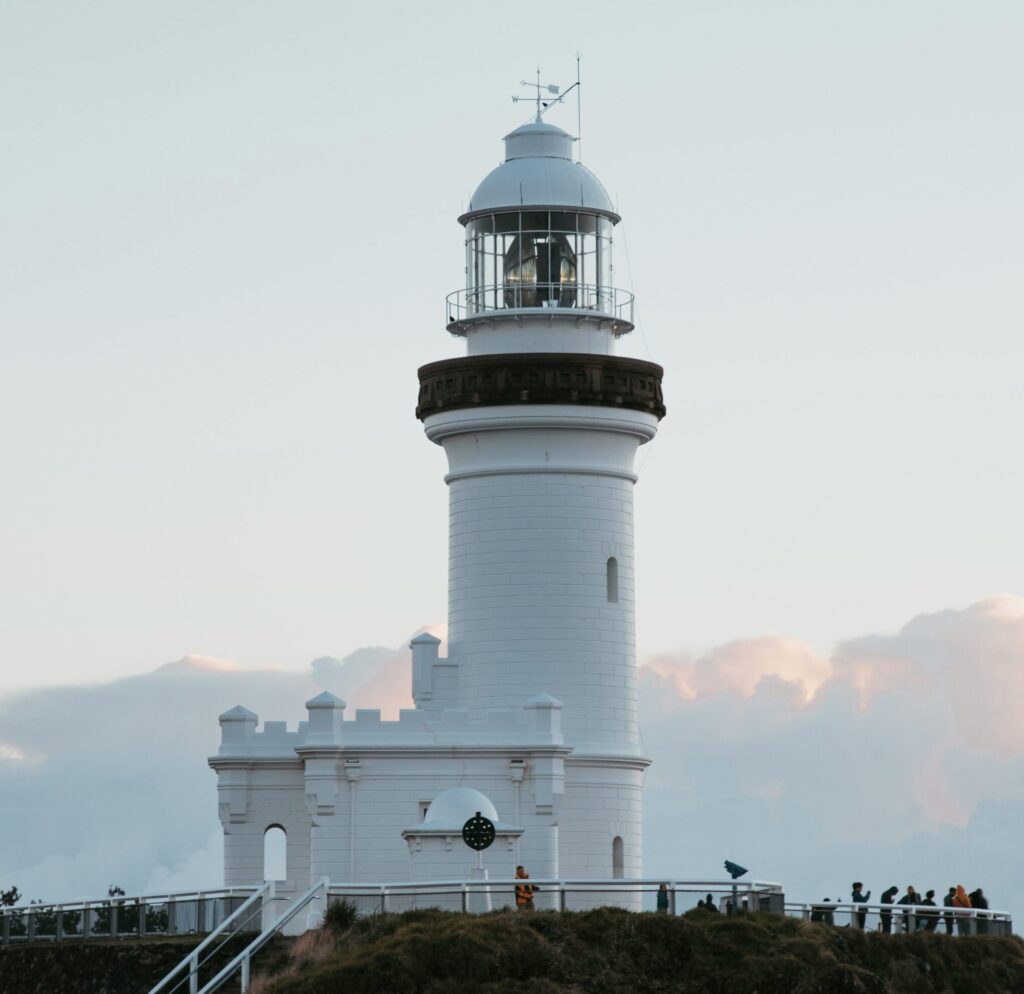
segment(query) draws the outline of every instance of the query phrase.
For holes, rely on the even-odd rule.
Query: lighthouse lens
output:
[[[518,210],[482,215],[466,223],[467,313],[514,308],[579,308],[610,313],[614,307],[611,286],[612,223],[604,217],[572,211]]]
[[[576,255],[566,235],[554,232],[525,232],[511,241],[504,258],[505,288],[505,307],[573,307],[576,302]]]

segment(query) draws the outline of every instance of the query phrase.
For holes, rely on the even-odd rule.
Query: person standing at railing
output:
[[[661,883],[658,889],[656,903],[657,912],[666,914],[669,910],[669,897],[667,884]]]
[[[968,895],[972,908],[984,911],[988,911],[989,905],[981,888],[978,888]],[[976,915],[976,934],[985,934],[988,930],[988,915]]]
[[[959,909],[971,909],[971,902],[969,896],[962,885],[958,884],[955,891],[952,901],[952,906]],[[960,914],[956,915],[957,923],[957,933],[961,935],[969,934],[969,927],[968,916]]]
[[[534,910],[534,892],[536,888],[531,884],[517,884],[515,888],[515,894],[517,910],[524,911],[530,911]],[[529,880],[529,875],[522,865],[517,866],[515,876],[517,880]]]
[[[881,905],[892,905],[898,892],[897,886],[892,886],[882,893],[880,900]],[[892,913],[884,910],[880,912],[881,924],[881,931],[886,934],[891,934],[891,923]]]
[[[926,932],[934,932],[938,923],[938,912],[923,912],[920,916],[922,927]],[[920,902],[922,906],[937,907],[934,900],[935,890],[928,890],[924,899]]]
[[[908,885],[906,894],[897,903],[900,905],[909,906],[921,904],[920,897],[912,885]],[[909,933],[917,930],[917,920],[914,914],[908,910],[904,915],[904,920],[903,924],[904,930]]]
[[[852,885],[852,893],[851,898],[854,904],[862,904],[870,901],[871,891],[863,892],[863,882],[854,882]],[[867,914],[867,909],[863,907],[859,907],[854,917],[854,921],[857,928],[863,930],[865,926]]]
[[[951,886],[943,900],[943,905],[948,908],[953,906],[954,898],[956,894],[956,888]],[[952,935],[953,931],[953,915],[947,911],[943,916],[947,935]]]

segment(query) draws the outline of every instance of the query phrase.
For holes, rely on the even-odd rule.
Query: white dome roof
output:
[[[570,209],[591,209],[618,219],[611,200],[601,183],[587,168],[572,159],[572,138],[566,131],[539,120],[522,126],[505,137],[506,160],[485,177],[471,198],[467,212],[460,221],[482,212],[523,207],[562,207]]]
[[[441,793],[430,804],[426,814],[424,825],[442,826],[461,830],[464,824],[478,812],[484,817],[497,824],[499,820],[495,807],[489,799],[482,792],[469,788],[452,788]]]

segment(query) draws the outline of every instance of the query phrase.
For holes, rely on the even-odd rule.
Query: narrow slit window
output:
[[[615,557],[610,557],[607,561],[607,601],[611,603],[618,603],[618,564]]]
[[[612,875],[613,879],[622,879],[624,875],[623,839],[619,836],[615,836],[612,841]]]
[[[285,830],[280,825],[271,825],[266,829],[264,837],[264,881],[282,881],[287,879],[287,839]]]

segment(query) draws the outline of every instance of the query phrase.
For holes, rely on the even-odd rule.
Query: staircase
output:
[[[289,904],[281,914],[267,924],[268,910],[273,907],[273,883],[266,883],[228,919],[154,987],[147,994],[213,994],[217,992],[231,992],[235,994],[247,994],[254,957],[277,939],[284,928],[323,893],[325,901],[330,880],[323,876],[319,881]],[[261,931],[225,966],[218,971],[200,987],[200,972],[231,935],[230,927],[242,928],[257,916],[261,916],[264,924]]]
[[[254,978],[258,974],[273,974],[288,962],[288,952],[295,938],[278,934],[271,938],[261,950],[252,957],[251,964],[251,974]],[[224,982],[218,989],[217,994],[246,994],[242,987],[240,972]]]

